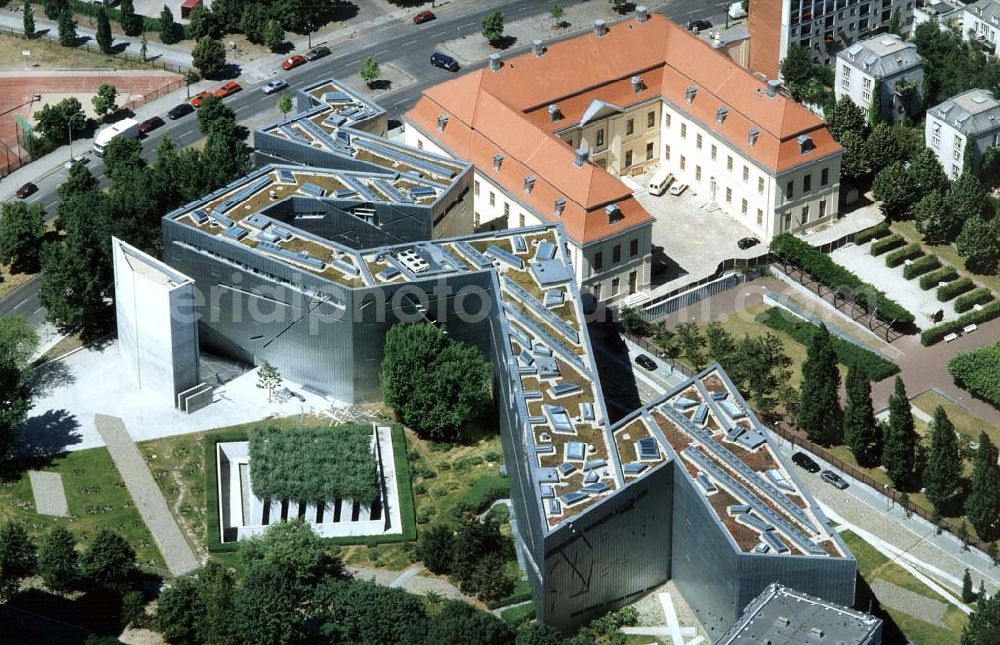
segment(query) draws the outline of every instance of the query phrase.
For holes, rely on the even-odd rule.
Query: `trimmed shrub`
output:
[[[956,320],[944,323],[927,329],[922,332],[920,337],[922,345],[927,346],[932,345],[951,333],[957,332],[967,325],[972,324],[981,324],[1000,317],[1000,301],[995,301],[988,304],[978,311],[972,311],[961,316]]]
[[[467,514],[473,514],[477,515],[485,511],[494,501],[508,497],[510,493],[509,483],[507,479],[498,475],[491,474],[482,476],[474,480],[456,503],[452,511],[453,516],[457,518]]]
[[[898,365],[871,351],[831,334],[832,344],[838,361],[848,367],[855,366],[864,371],[870,380],[879,381],[900,372]],[[792,319],[781,308],[773,307],[757,314],[755,320],[773,329],[784,332],[801,344],[808,347],[815,332],[820,328],[807,320]]]
[[[949,371],[957,383],[977,397],[984,399],[995,405],[1000,405],[1000,340],[991,345],[979,348],[969,352],[959,354],[951,359],[948,365]]]
[[[941,269],[928,274],[920,278],[919,285],[921,289],[926,290],[937,287],[942,282],[949,282],[958,278],[958,272],[954,267],[946,266]]]
[[[903,275],[905,279],[909,280],[938,268],[941,266],[940,260],[935,256],[931,255],[927,255],[915,260],[910,264],[905,266],[903,270]]]
[[[975,284],[969,277],[964,277],[937,288],[937,299],[942,302],[948,301],[962,294],[975,288]]]
[[[883,222],[867,229],[861,231],[855,234],[854,241],[855,245],[862,245],[874,239],[880,239],[890,234],[891,230],[888,222]]]
[[[872,306],[877,308],[882,319],[895,321],[902,324],[913,324],[916,317],[883,293],[859,278],[853,273],[836,263],[827,255],[819,251],[805,242],[789,234],[785,233],[774,238],[769,248],[773,254],[796,262],[823,284],[832,289],[847,288],[856,293],[868,292],[872,294],[871,298],[859,300],[858,305],[862,307]]]
[[[906,243],[902,235],[894,234],[890,236],[872,243],[870,251],[871,255],[878,256],[883,254],[889,251],[901,247]]]
[[[954,308],[957,313],[963,313],[972,309],[975,304],[985,304],[994,300],[994,295],[990,289],[983,287],[958,297],[954,303]]]
[[[922,248],[917,244],[913,243],[886,255],[885,263],[887,267],[893,268],[902,264],[907,260],[913,260],[924,255]]]

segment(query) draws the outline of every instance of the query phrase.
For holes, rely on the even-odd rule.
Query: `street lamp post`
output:
[[[69,143],[70,160],[72,163],[73,155],[73,150],[72,127],[73,123],[76,118],[80,117],[84,117],[84,113],[78,112],[72,116],[69,120],[67,124]]]

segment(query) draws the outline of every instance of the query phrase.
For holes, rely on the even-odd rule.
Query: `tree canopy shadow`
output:
[[[23,425],[21,431],[20,459],[24,467],[32,467],[37,459],[47,460],[50,456],[65,452],[68,447],[81,443],[82,435],[79,430],[80,424],[77,418],[67,410],[48,410],[38,415],[28,418]]]
[[[33,370],[29,379],[29,384],[35,397],[44,396],[59,388],[75,383],[76,378],[62,361],[50,361],[40,365]]]

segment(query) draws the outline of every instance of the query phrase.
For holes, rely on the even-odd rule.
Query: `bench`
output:
[[[963,327],[963,333],[967,334],[973,332],[977,329],[977,325],[975,324],[970,324]]]
[[[982,309],[982,305],[977,303],[978,304],[974,304],[972,308],[973,311],[979,311]]]
[[[958,334],[953,332],[944,336],[944,340],[947,342],[951,342],[957,339],[959,336]]]

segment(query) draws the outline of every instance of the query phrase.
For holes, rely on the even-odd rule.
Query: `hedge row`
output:
[[[102,5],[78,0],[70,0],[70,8],[74,13],[91,17],[96,17]],[[144,31],[148,33],[159,33],[161,24],[159,16],[153,17],[141,15]],[[190,25],[178,23],[180,16],[174,15],[175,25],[181,35],[181,39],[191,39]],[[121,10],[111,7],[104,7],[110,20],[121,23]],[[44,2],[37,0],[32,1],[42,7]]]
[[[839,362],[849,367],[854,366],[863,370],[872,381],[879,381],[900,372],[898,365],[873,352],[836,336],[831,336],[833,347]],[[801,344],[808,347],[814,334],[820,329],[813,323],[803,320],[790,319],[790,315],[778,307],[773,307],[757,314],[755,320],[773,329],[784,332]]]
[[[872,243],[870,251],[871,255],[878,256],[884,253],[904,245],[905,241],[901,235],[893,234],[893,235]]]
[[[975,284],[969,277],[964,277],[947,284],[937,289],[937,299],[942,302],[948,301],[962,294],[975,288]]]
[[[984,399],[995,405],[1000,405],[1000,340],[991,345],[979,348],[970,352],[962,353],[952,358],[948,365],[949,371],[958,384],[976,396]]]
[[[921,289],[926,290],[937,287],[942,282],[949,282],[958,278],[958,272],[954,267],[946,266],[941,269],[933,272],[920,278],[919,285]]]
[[[910,264],[904,267],[903,272],[904,279],[910,280],[916,277],[938,268],[941,266],[940,260],[935,256],[931,255],[927,255],[915,260]]]
[[[222,442],[246,441],[248,437],[248,429],[227,429],[214,431],[206,434],[204,444],[205,483],[206,521],[206,547],[209,552],[225,552],[234,551],[239,547],[237,542],[223,542],[221,537],[220,514],[218,494],[217,457],[216,444]]]
[[[913,260],[925,255],[920,245],[914,243],[906,246],[891,253],[886,256],[885,263],[887,267],[893,268],[902,264],[907,260]]]
[[[959,331],[968,324],[982,324],[1000,316],[1000,301],[995,301],[976,311],[972,311],[961,316],[956,320],[944,323],[924,330],[921,334],[921,343],[925,346],[933,345],[947,335]]]
[[[859,298],[858,304],[864,307],[870,305],[876,308],[883,319],[909,325],[915,321],[914,315],[871,285],[863,281],[853,273],[836,263],[827,255],[814,248],[807,243],[789,234],[785,233],[773,238],[770,247],[771,252],[777,256],[796,262],[821,283],[832,289],[846,288],[860,295],[864,293],[871,294],[869,298]]]
[[[990,289],[983,287],[964,295],[958,297],[955,301],[954,308],[957,313],[963,313],[971,309],[977,304],[985,304],[994,300],[994,295]]]
[[[856,233],[854,237],[854,243],[857,245],[861,245],[869,241],[882,238],[890,234],[891,230],[888,222],[884,222]]]

